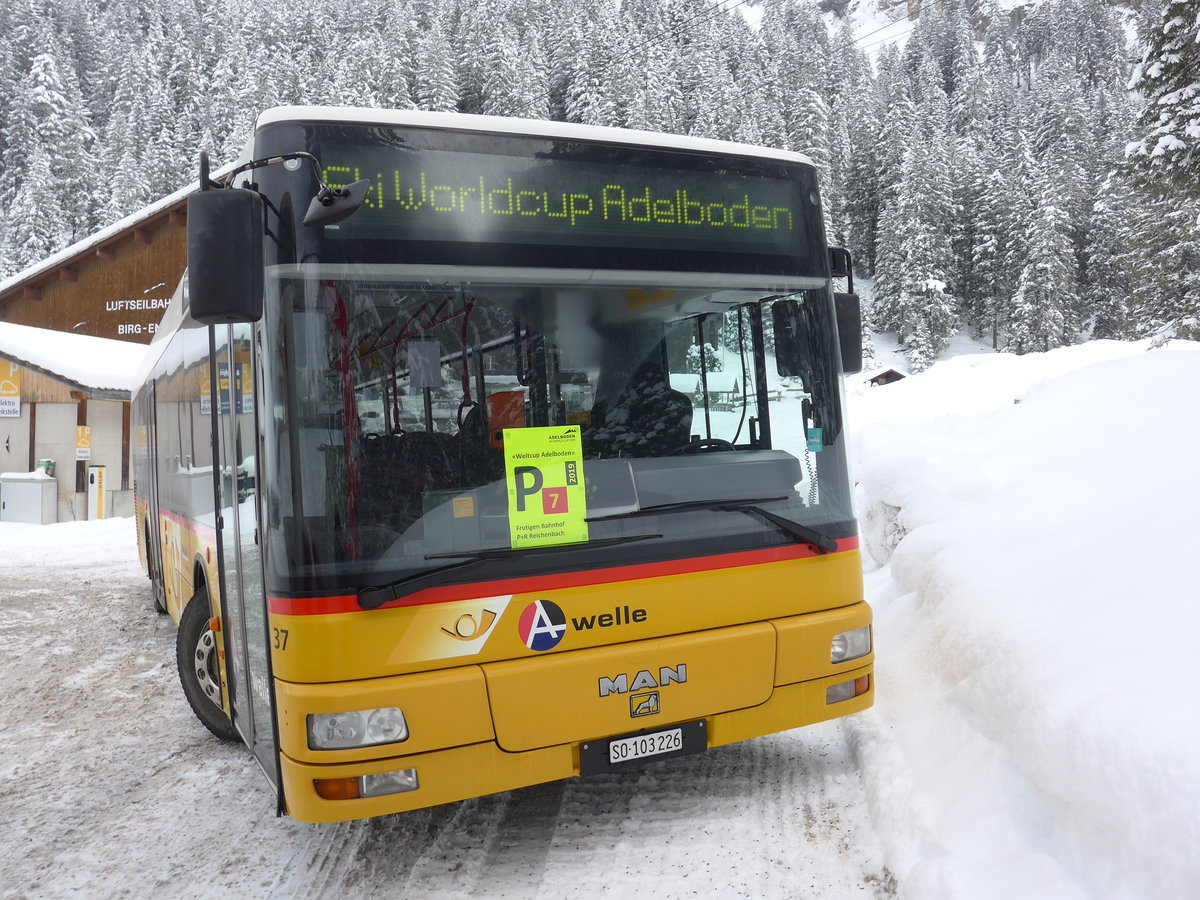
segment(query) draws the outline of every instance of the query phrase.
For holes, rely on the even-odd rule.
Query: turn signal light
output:
[[[832,685],[827,688],[826,701],[828,705],[851,699],[867,692],[870,685],[870,675],[864,675],[856,679]]]
[[[338,779],[314,779],[314,786],[318,795],[327,800],[334,800],[357,799],[360,795],[358,778],[340,778]]]
[[[419,786],[417,771],[413,769],[405,769],[352,778],[314,779],[314,787],[318,795],[327,800],[345,800],[379,796],[416,790]]]

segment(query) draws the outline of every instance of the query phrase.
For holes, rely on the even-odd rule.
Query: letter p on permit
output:
[[[518,512],[524,512],[526,508],[526,502],[527,498],[538,495],[541,490],[544,480],[542,473],[536,466],[516,466],[513,471],[515,485],[516,507]]]

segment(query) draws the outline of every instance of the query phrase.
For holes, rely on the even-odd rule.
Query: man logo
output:
[[[539,600],[531,603],[522,611],[518,625],[519,635],[523,643],[531,650],[540,651],[550,650],[559,644],[567,629],[566,618],[559,606],[549,600]]]
[[[660,712],[659,697],[659,692],[655,691],[647,693],[631,695],[630,700],[630,714],[633,718],[654,715]]]

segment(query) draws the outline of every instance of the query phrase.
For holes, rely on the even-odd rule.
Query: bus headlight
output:
[[[391,707],[329,714],[311,714],[307,716],[308,747],[314,750],[327,750],[357,748],[405,741],[408,736],[407,724],[402,710]]]
[[[831,645],[830,659],[831,663],[839,663],[859,658],[864,656],[871,652],[871,631],[869,625],[854,630],[840,633],[833,637]]]
[[[417,771],[413,768],[363,776],[360,780],[361,797],[379,796],[416,790],[419,786]]]

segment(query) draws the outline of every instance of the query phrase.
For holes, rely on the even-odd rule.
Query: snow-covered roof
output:
[[[136,373],[148,346],[144,344],[63,332],[0,321],[0,357],[45,374],[71,383],[87,391],[108,391],[131,392],[135,382]]]
[[[389,110],[345,107],[301,106],[285,106],[265,110],[256,121],[258,127],[284,122],[323,121],[405,126],[474,131],[554,139],[593,141],[686,150],[719,155],[728,154],[813,164],[807,156],[789,151],[712,139],[618,128],[553,121],[413,110]]]

